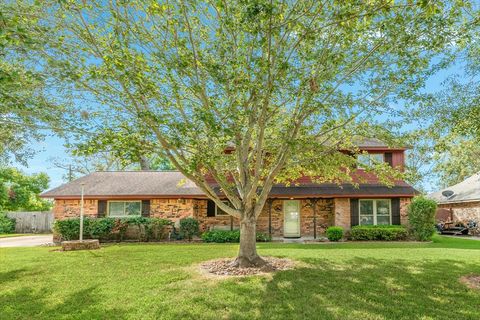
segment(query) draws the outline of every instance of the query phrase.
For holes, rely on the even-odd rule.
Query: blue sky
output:
[[[18,163],[14,166],[29,174],[44,172],[48,174],[51,180],[50,183],[50,187],[56,187],[63,183],[62,176],[67,172],[64,170],[55,168],[50,160],[51,158],[56,157],[67,158],[63,144],[63,140],[53,135],[49,135],[42,141],[31,143],[30,148],[36,151],[34,157],[28,160],[28,167],[23,166]]]

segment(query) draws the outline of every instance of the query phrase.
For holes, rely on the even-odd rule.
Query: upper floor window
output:
[[[124,217],[141,216],[141,201],[108,201],[108,216],[113,217]]]
[[[384,154],[382,153],[370,153],[366,154],[359,154],[357,157],[358,164],[359,168],[370,167],[378,163],[380,163],[384,162]]]

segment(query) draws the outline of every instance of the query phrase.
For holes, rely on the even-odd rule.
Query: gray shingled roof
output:
[[[95,172],[50,190],[40,196],[49,198],[72,196],[80,197],[81,189],[81,184],[84,183],[84,195],[89,197],[96,196],[125,196],[148,195],[166,196],[175,195],[185,196],[200,195],[204,194],[194,183],[187,179],[179,171],[105,171],[103,172]]]
[[[195,197],[205,197],[204,193],[192,182],[184,177],[179,171],[124,171],[110,172],[96,172],[50,190],[40,196],[47,198],[76,198],[80,197],[82,183],[84,183],[84,196],[88,198],[116,197],[127,196],[145,196],[176,197],[180,196]],[[278,185],[273,187],[270,196],[307,196],[311,195],[328,196],[357,195],[368,196],[409,195],[413,196],[416,192],[411,186],[403,184],[389,188],[383,185],[375,184],[361,184],[358,189],[349,184],[339,186],[335,184],[319,184],[310,183],[289,187]]]
[[[480,201],[480,173],[478,173],[457,184],[452,186],[430,194],[427,196],[435,200],[440,204],[447,203],[467,202],[474,201]],[[442,194],[443,192],[448,190],[453,192],[453,195],[447,197]]]
[[[356,146],[362,148],[392,148],[392,146],[390,146],[385,142],[379,139],[370,137],[362,137],[358,136],[353,138],[353,141]],[[405,147],[395,146],[394,145],[394,149],[405,149]]]

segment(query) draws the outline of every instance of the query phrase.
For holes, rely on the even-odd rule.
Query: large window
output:
[[[387,225],[391,224],[391,203],[390,199],[367,199],[363,200],[359,200],[359,221],[360,225]]]
[[[384,154],[382,153],[373,153],[369,154],[359,154],[357,157],[358,162],[358,166],[361,168],[370,167],[378,163],[380,163],[384,162]]]
[[[125,217],[140,216],[141,214],[141,201],[109,201],[108,204],[108,215],[111,217]]]

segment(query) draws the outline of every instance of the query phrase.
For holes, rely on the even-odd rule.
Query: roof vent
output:
[[[454,194],[455,193],[451,190],[444,190],[442,193],[443,196],[447,198],[449,198],[453,196]]]

